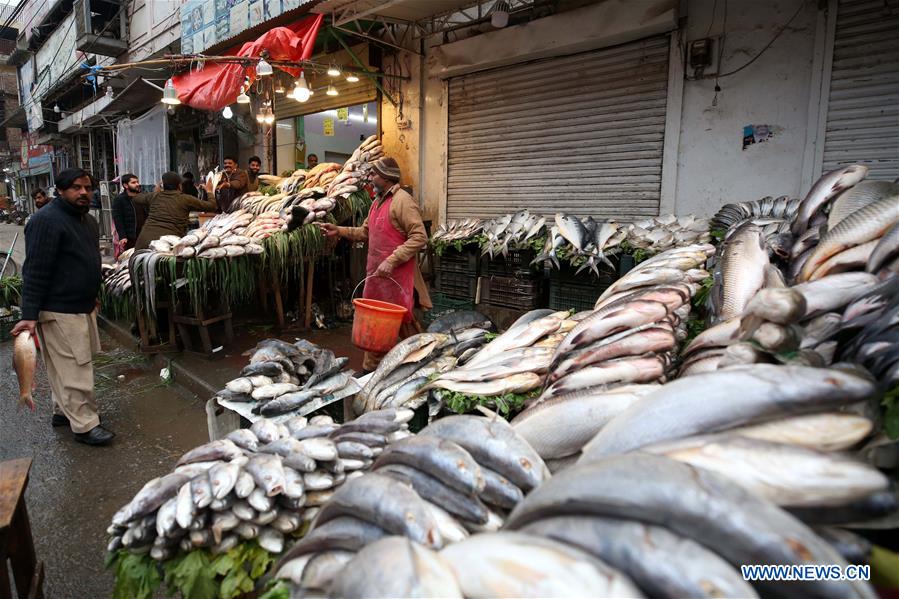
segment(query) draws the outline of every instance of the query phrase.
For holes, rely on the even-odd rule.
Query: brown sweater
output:
[[[204,201],[176,190],[168,190],[144,194],[140,194],[131,199],[135,205],[147,206],[148,215],[135,245],[135,249],[147,249],[151,241],[158,239],[164,235],[173,235],[182,236],[186,234],[188,226],[188,219],[190,211],[214,211],[216,207],[215,201]]]
[[[392,266],[396,267],[410,260],[416,260],[415,275],[415,289],[418,293],[419,304],[426,309],[430,309],[432,305],[428,290],[417,264],[417,254],[427,246],[427,235],[422,219],[419,207],[411,195],[407,193],[396,184],[384,194],[385,198],[392,194],[393,201],[390,207],[389,216],[392,226],[406,236],[406,241],[395,249],[393,253],[387,260]],[[368,226],[368,217],[360,227],[338,227],[339,236],[355,242],[367,241],[369,233]]]

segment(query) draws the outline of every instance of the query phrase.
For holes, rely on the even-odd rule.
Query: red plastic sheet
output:
[[[252,83],[256,78],[255,67],[247,67],[238,64],[216,63],[207,62],[200,70],[190,71],[171,77],[181,102],[193,108],[212,111],[219,110],[228,105],[234,103],[247,76]],[[268,51],[269,60],[278,61],[296,61],[307,60],[311,57],[316,37],[324,15],[314,15],[290,26],[273,28],[254,41],[245,43],[238,49],[234,47],[223,53],[228,56],[259,57],[262,51]],[[301,69],[282,68],[286,72],[296,77]]]

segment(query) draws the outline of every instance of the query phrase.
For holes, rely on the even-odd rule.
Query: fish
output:
[[[860,209],[848,216],[833,229],[828,231],[821,239],[802,268],[799,277],[800,282],[807,281],[813,272],[830,257],[842,251],[879,238],[895,223],[899,220],[899,195],[894,195],[880,200]]]
[[[552,349],[547,348],[543,353],[527,358],[513,357],[492,362],[478,367],[462,368],[455,369],[440,375],[439,380],[473,382],[495,380],[495,379],[528,372],[541,373],[546,371],[550,364],[553,353]]]
[[[122,526],[132,521],[147,515],[155,510],[165,502],[174,497],[182,486],[189,482],[190,477],[180,473],[172,473],[153,479],[145,484],[129,503],[113,515],[112,524],[116,526]]]
[[[278,578],[291,578],[283,572],[287,564],[303,556],[336,549],[356,552],[388,535],[383,529],[364,520],[349,516],[342,516],[325,523],[316,525],[284,554],[273,570]]]
[[[877,242],[867,261],[865,271],[871,273],[876,273],[899,253],[899,221],[890,227]]]
[[[176,462],[176,466],[193,463],[220,460],[224,460],[229,461],[243,455],[242,450],[232,442],[226,439],[220,439],[197,447],[183,454],[180,459]]]
[[[270,377],[278,377],[284,372],[284,368],[279,362],[261,362],[257,363],[251,363],[241,370],[240,376],[245,377],[260,375]]]
[[[320,395],[316,390],[304,390],[280,394],[277,398],[259,405],[253,408],[254,413],[269,417],[287,413],[295,410],[307,403],[312,399]],[[294,384],[289,386],[296,387]]]
[[[626,576],[583,551],[553,540],[518,532],[498,532],[473,536],[463,541],[447,546],[440,553],[454,573],[465,597],[639,597],[641,593]]]
[[[809,281],[817,280],[832,274],[853,270],[862,267],[866,267],[874,250],[875,250],[882,238],[870,241],[835,254],[821,264],[815,270],[809,277]]]
[[[418,467],[409,466],[399,463],[390,463],[385,465],[373,465],[372,470],[393,477],[413,488],[420,497],[436,505],[440,506],[453,516],[466,521],[478,524],[485,524],[488,520],[488,509],[476,496],[468,495],[443,483],[442,481]]]
[[[506,478],[498,473],[486,467],[481,466],[481,472],[485,481],[485,488],[480,492],[479,497],[485,504],[499,508],[503,510],[511,510],[523,499],[524,495],[521,489]]]
[[[330,591],[332,596],[351,598],[378,597],[435,597],[462,598],[463,594],[454,572],[438,553],[409,541],[403,537],[391,536],[379,540],[364,548],[350,560],[336,577]]]
[[[836,312],[826,312],[809,320],[804,323],[801,336],[800,349],[808,349],[813,348],[826,340],[839,331],[844,316]]]
[[[422,387],[421,392],[434,388],[442,389],[470,395],[487,396],[503,395],[509,393],[524,393],[537,388],[542,384],[542,378],[538,373],[526,372],[499,379],[481,382],[474,382],[438,379]]]
[[[834,369],[821,369],[802,366],[757,364],[750,366],[701,374],[669,382],[648,395],[609,422],[584,448],[582,460],[635,450],[653,444],[760,422],[787,415],[793,415],[839,407],[866,399],[876,392],[872,382],[854,374]],[[703,389],[703,393],[696,393],[696,389]]]
[[[816,526],[812,528],[820,537],[826,541],[850,563],[864,565],[869,563],[872,550],[872,543],[860,535],[851,532],[845,529],[826,526]]]
[[[899,194],[899,185],[889,181],[869,180],[863,180],[836,197],[831,204],[827,221],[827,230],[832,229],[849,215],[864,207],[885,197]]]
[[[608,338],[569,355],[556,366],[547,376],[547,383],[552,383],[562,378],[567,374],[584,367],[617,358],[632,356],[638,356],[651,352],[662,352],[674,349],[676,342],[675,338],[671,331],[660,327],[652,327],[637,331],[605,344]]]
[[[250,459],[246,466],[246,470],[252,477],[256,485],[264,489],[266,495],[270,497],[278,494],[283,491],[285,484],[285,476],[281,460],[280,458],[274,455],[264,454],[257,454]]]
[[[599,516],[591,515],[554,516],[539,520],[522,528],[523,532],[555,540],[587,552],[625,574],[649,597],[758,597],[757,593],[733,566],[698,542],[675,533],[664,527],[648,523]]]
[[[561,325],[563,317],[560,313],[556,313],[522,324],[515,323],[505,332],[491,341],[477,354],[467,362],[466,367],[470,368],[483,364],[488,360],[508,350],[524,347],[528,347],[541,338],[558,330]]]
[[[839,555],[800,521],[766,500],[752,494],[723,476],[660,456],[640,453],[630,453],[578,464],[560,472],[531,494],[513,510],[506,522],[506,530],[517,530],[545,518],[563,515],[595,515],[636,520],[665,527],[676,533],[697,541],[735,566],[754,563],[792,565],[817,564],[846,565]],[[873,597],[873,591],[865,582],[812,580],[789,582],[791,591],[817,596],[840,597],[854,596]],[[762,587],[776,591],[783,583],[759,582]]]
[[[859,183],[867,176],[869,168],[859,165],[852,165],[825,173],[812,187],[801,203],[792,223],[791,230],[795,236],[801,235],[807,230],[808,225],[815,213],[829,201],[846,190]]]
[[[510,481],[526,493],[541,484],[549,475],[544,463],[534,449],[516,433],[506,420],[464,415],[454,415],[445,417],[435,421],[420,431],[419,435],[434,436],[455,442],[468,452],[482,468],[489,468]]]
[[[440,534],[436,520],[424,501],[409,487],[386,475],[371,472],[363,476],[347,481],[336,490],[318,514],[315,525],[317,527],[337,518],[345,516],[349,516],[364,520],[381,528],[391,534],[399,534],[428,547],[439,548],[443,546],[443,539]]]
[[[35,411],[35,403],[32,396],[35,388],[35,379],[34,374],[37,367],[37,346],[30,332],[26,330],[18,334],[15,338],[13,352],[13,364],[19,384],[19,406],[27,406],[31,411]]]
[[[354,412],[358,415],[363,413],[366,400],[383,378],[405,362],[409,355],[432,344],[445,342],[449,337],[440,333],[423,333],[425,334],[414,335],[400,342],[389,351],[380,362],[379,366],[371,376],[363,389],[357,393],[353,401]]]
[[[281,434],[277,424],[270,420],[266,419],[260,419],[251,425],[250,430],[257,438],[261,443],[271,443],[277,440],[281,437]]]
[[[300,390],[300,386],[287,383],[278,383],[254,389],[251,394],[252,398],[258,400],[269,399],[282,396],[288,393],[292,393]]]
[[[889,487],[889,481],[879,470],[863,463],[838,454],[821,452],[803,447],[753,439],[737,434],[726,433],[715,435],[706,435],[644,448],[643,451],[665,456],[707,470],[714,471],[742,486],[756,495],[784,507],[816,507],[845,505],[885,490]]]
[[[638,401],[648,392],[655,389],[656,385],[632,385],[608,390],[592,389],[581,389],[568,394],[550,398],[535,404],[517,415],[511,422],[514,429],[544,460],[560,458],[579,453],[582,447],[610,420]]]
[[[799,335],[796,329],[799,327],[793,327],[781,325],[771,322],[764,322],[751,334],[751,340],[758,344],[762,349],[772,352],[780,353],[798,350],[800,341]]]
[[[254,386],[252,380],[246,377],[241,377],[236,379],[232,380],[227,383],[225,388],[232,393],[241,394],[248,394],[252,393]]]
[[[663,267],[653,268],[647,268],[629,272],[609,286],[599,297],[597,303],[618,292],[632,290],[645,287],[681,283],[685,278],[685,273],[677,268]]]
[[[449,487],[469,496],[477,495],[484,489],[485,483],[478,464],[466,450],[452,441],[431,436],[413,436],[389,445],[373,464],[375,470],[388,464],[400,464],[412,467],[428,473]]]
[[[786,325],[795,323],[807,314],[808,308],[805,296],[794,288],[765,288],[759,290],[748,302],[743,310],[739,328],[740,338],[746,339],[764,322]]]
[[[860,272],[852,272],[848,273],[838,273],[816,281],[801,283],[792,287],[793,290],[802,294],[806,302],[806,311],[802,318],[804,320],[827,312],[831,312],[849,304],[873,290],[880,283],[874,274]]]
[[[841,412],[824,412],[820,413],[788,417],[758,424],[730,429],[729,433],[763,441],[794,445],[824,452],[844,451],[858,444],[872,432],[874,425],[870,419],[858,415]]]
[[[716,275],[714,285],[710,295],[713,300],[715,323],[741,315],[749,302],[764,285],[766,269],[770,264],[760,228],[752,224],[743,226],[726,242],[723,255],[716,273],[720,272],[720,278]]]
[[[579,322],[566,336],[556,349],[551,369],[561,362],[562,358],[574,348],[585,347],[611,334],[617,333],[647,324],[657,322],[667,316],[669,311],[666,305],[660,302],[652,301],[636,300],[619,305],[611,304],[597,311],[592,315]]]
[[[663,376],[666,368],[666,361],[659,356],[648,356],[650,357],[620,358],[585,367],[575,371],[557,380],[546,388],[540,398],[545,399],[563,395],[579,390],[605,385],[632,383],[647,383],[657,380]]]
[[[589,236],[587,231],[582,222],[575,217],[561,213],[555,213],[555,223],[561,236],[565,238],[577,251],[582,252],[586,249],[589,242]]]
[[[708,348],[723,347],[738,339],[741,321],[740,318],[734,318],[725,320],[713,326],[706,329],[692,340],[681,353],[681,358],[684,359],[700,351]]]
[[[489,318],[479,312],[468,310],[454,311],[442,315],[435,319],[427,328],[427,332],[432,333],[448,333],[452,331],[459,331],[471,328],[478,328],[490,331],[495,330],[495,326]]]

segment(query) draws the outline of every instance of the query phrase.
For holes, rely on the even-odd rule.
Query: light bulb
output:
[[[261,58],[257,64],[256,69],[256,73],[258,77],[271,76],[273,73],[273,69],[271,65],[264,59],[266,58]]]
[[[270,112],[265,115],[264,119],[264,123],[268,125],[271,125],[275,122],[275,118],[274,113]]]
[[[496,3],[494,10],[491,16],[491,25],[496,28],[502,28],[508,25],[510,7],[507,1],[501,0]]]
[[[296,82],[293,94],[294,98],[299,102],[306,102],[311,95],[311,91],[306,80],[303,72],[301,72],[300,77]]]
[[[274,89],[274,92],[279,94],[283,94],[285,93],[285,89],[282,83],[279,81],[276,85]]]
[[[222,115],[225,119],[229,119],[233,117],[233,112],[230,106],[226,106],[222,111]]]
[[[177,95],[177,91],[171,78],[167,80],[167,81],[164,87],[163,94],[162,103],[170,105],[177,105],[181,104],[181,102]]]
[[[340,68],[335,65],[330,65],[327,71],[327,74],[332,77],[339,77],[341,74]]]
[[[330,96],[337,96],[338,92],[334,85],[329,85],[326,93]]]
[[[249,97],[243,89],[240,94],[238,96],[236,100],[237,104],[248,104],[250,103],[250,99]]]
[[[53,108],[54,113],[59,114],[62,112],[61,109],[58,104],[55,104]]]
[[[346,82],[354,83],[359,81],[359,77],[354,73],[349,73],[346,78]]]

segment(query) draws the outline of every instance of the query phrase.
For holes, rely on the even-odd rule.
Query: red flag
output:
[[[182,103],[197,109],[213,111],[219,110],[235,101],[247,75],[252,83],[256,78],[255,66],[247,67],[237,64],[206,62],[201,70],[186,72],[172,77],[173,82]],[[308,17],[293,25],[273,28],[254,41],[243,44],[238,50],[235,46],[224,54],[231,56],[258,57],[265,50],[272,61],[298,61],[307,60],[311,57],[315,40],[324,15],[320,14]],[[281,68],[295,77],[299,75],[300,69],[290,68]]]

